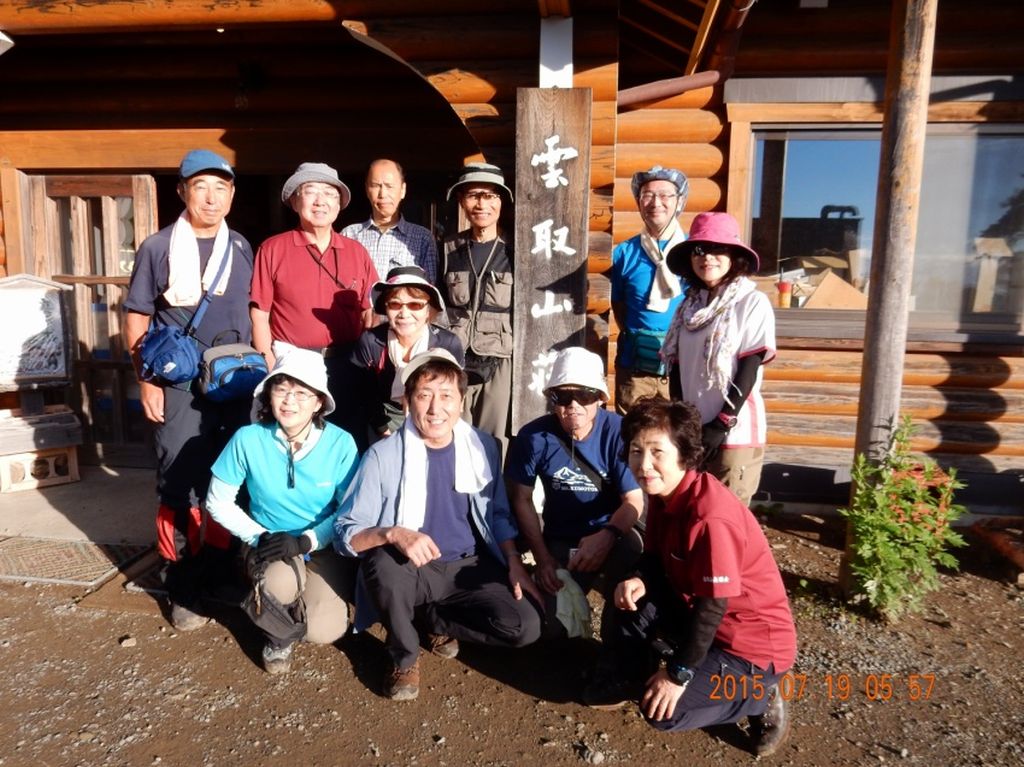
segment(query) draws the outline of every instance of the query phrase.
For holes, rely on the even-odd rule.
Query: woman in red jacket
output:
[[[645,551],[638,574],[618,584],[614,594],[616,626],[583,699],[598,708],[616,707],[636,697],[649,723],[661,730],[678,731],[734,722],[749,716],[753,751],[761,756],[776,751],[788,734],[789,720],[785,702],[778,692],[778,681],[792,667],[796,652],[796,632],[782,580],[765,535],[749,510],[716,477],[697,470],[702,461],[701,420],[693,405],[656,398],[638,401],[622,422],[622,437],[630,467],[648,500]],[[647,662],[652,650],[661,663],[652,674]]]

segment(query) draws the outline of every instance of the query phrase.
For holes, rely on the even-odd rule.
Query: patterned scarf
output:
[[[708,390],[718,389],[731,407],[735,404],[728,398],[732,378],[732,366],[735,359],[739,340],[739,329],[735,309],[736,303],[756,289],[756,285],[750,279],[741,276],[731,282],[708,303],[709,291],[696,285],[690,285],[685,298],[675,312],[661,350],[661,356],[670,367],[678,363],[678,345],[681,332],[693,332],[711,326],[704,344],[702,361]]]

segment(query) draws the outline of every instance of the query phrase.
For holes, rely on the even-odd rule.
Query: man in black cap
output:
[[[249,399],[218,404],[202,397],[194,380],[171,384],[159,377],[143,381],[140,348],[150,326],[187,326],[206,292],[211,300],[195,334],[200,349],[213,345],[218,336],[244,343],[251,342],[248,302],[253,266],[253,253],[247,240],[225,223],[235,193],[233,168],[225,159],[210,150],[190,150],[181,161],[177,191],[186,207],[175,223],[147,238],[138,249],[124,306],[126,339],[139,378],[140,398],[146,418],[154,424],[154,441],[158,460],[157,479],[158,498],[157,535],[159,554],[168,561],[166,583],[171,603],[171,620],[176,629],[186,631],[200,627],[208,620],[199,613],[199,589],[215,548],[222,552],[230,546],[230,536],[211,519],[203,520],[202,504],[208,488],[212,464],[236,429],[248,422]]]

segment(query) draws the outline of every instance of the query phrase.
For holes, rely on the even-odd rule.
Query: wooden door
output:
[[[122,334],[121,307],[139,244],[157,228],[156,188],[153,177],[146,175],[28,175],[28,202],[33,234],[25,255],[25,270],[74,287],[71,313],[73,378],[68,404],[81,416],[85,443],[80,450],[84,461],[116,466],[153,466],[152,451],[141,448],[148,433],[140,406],[138,386]]]

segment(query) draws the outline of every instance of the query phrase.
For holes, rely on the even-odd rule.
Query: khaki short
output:
[[[764,459],[764,447],[754,447],[727,448],[723,446],[711,462],[707,465],[706,470],[720,480],[748,507],[753,496],[758,490]]]
[[[669,388],[669,378],[653,374],[637,373],[627,368],[616,367],[615,402],[615,410],[623,416],[637,399],[658,395],[666,399],[670,399]]]

